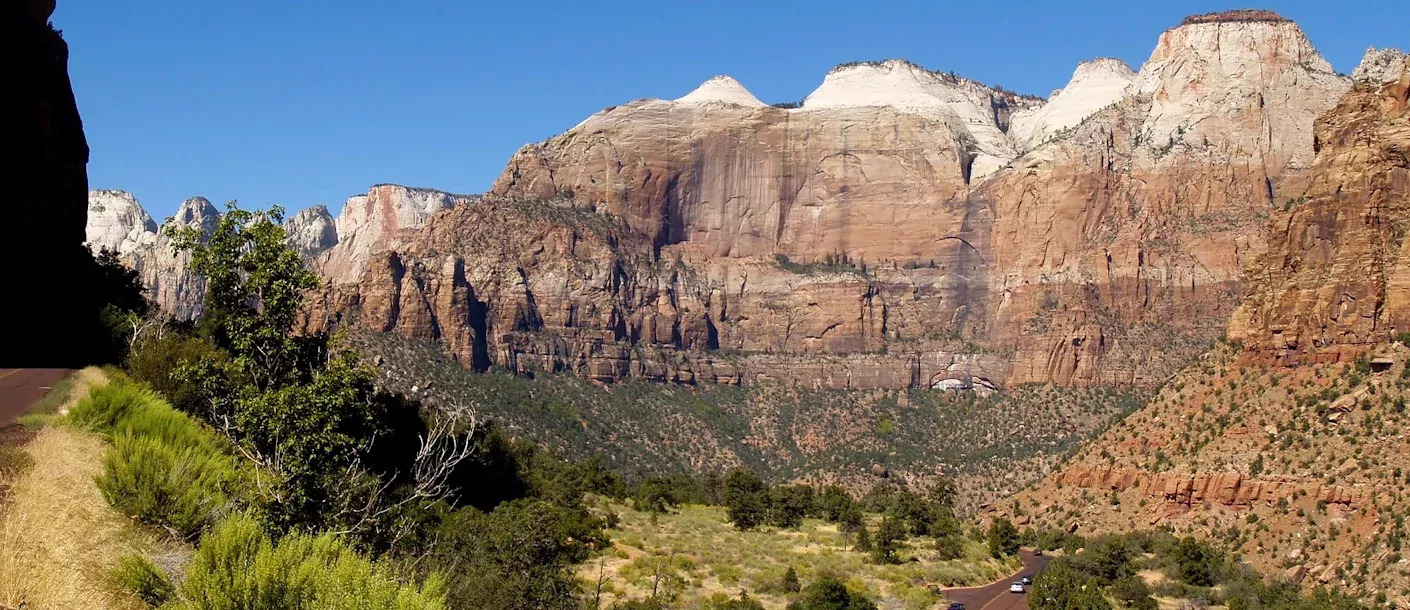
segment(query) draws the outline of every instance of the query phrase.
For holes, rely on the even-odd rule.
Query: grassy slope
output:
[[[743,464],[775,480],[838,480],[858,490],[875,482],[874,465],[913,481],[944,472],[956,478],[962,491],[962,508],[1007,495],[1040,477],[1052,464],[1141,402],[1142,393],[1110,389],[1020,387],[982,398],[968,392],[925,390],[819,390],[771,385],[744,387],[705,385],[695,387],[627,381],[604,388],[567,375],[542,375],[535,379],[468,371],[430,345],[384,335],[362,333],[349,337],[364,354],[381,354],[380,375],[389,386],[438,404],[467,407],[496,420],[513,433],[570,456],[603,455],[609,466],[628,474],[720,471]]]
[[[155,539],[143,533],[108,505],[94,483],[108,445],[99,436],[66,427],[45,427],[24,449],[33,463],[16,480],[0,512],[0,604],[18,608],[23,602],[31,610],[64,610],[141,608],[141,604],[129,599],[110,582],[108,573],[121,555],[135,551],[148,552],[157,545]],[[62,411],[83,395],[91,384],[100,383],[103,375],[94,368],[80,372]]]
[[[901,565],[879,565],[868,562],[864,553],[853,550],[834,525],[810,518],[797,530],[736,531],[727,521],[724,507],[685,506],[652,522],[650,515],[617,504],[609,507],[620,516],[620,524],[610,531],[613,546],[581,565],[578,574],[590,599],[600,576],[607,577],[601,608],[621,598],[641,599],[649,596],[660,564],[670,565],[658,586],[659,593],[676,595],[681,608],[703,607],[703,602],[715,593],[735,597],[744,589],[768,608],[784,608],[790,597],[779,587],[784,573],[791,564],[805,584],[824,572],[834,574],[881,601],[891,601],[893,607],[932,608],[942,599],[928,585],[946,587],[989,583],[1020,568],[1017,560],[998,561],[989,557],[983,544],[969,539],[966,558],[945,562],[936,559],[931,538],[909,539]]]

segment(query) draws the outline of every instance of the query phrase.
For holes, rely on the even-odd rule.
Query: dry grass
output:
[[[117,589],[107,574],[121,556],[130,552],[149,552],[158,545],[154,536],[142,532],[106,503],[93,481],[100,472],[102,458],[109,446],[98,436],[66,427],[47,426],[24,448],[33,464],[18,476],[0,512],[0,606],[24,607],[30,610],[79,610],[91,608],[140,608],[144,606]],[[61,413],[95,384],[102,383],[103,375],[98,369],[86,369],[75,374],[75,384]]]
[[[793,596],[780,587],[784,571],[792,565],[805,585],[822,574],[833,574],[876,599],[884,608],[933,608],[944,599],[929,588],[985,584],[1016,571],[1016,561],[993,561],[979,541],[968,541],[965,558],[945,562],[936,558],[931,538],[910,539],[901,554],[906,561],[899,565],[870,564],[866,555],[853,549],[835,525],[808,518],[798,530],[737,531],[728,523],[724,508],[687,505],[652,522],[650,515],[616,503],[609,507],[621,517],[618,525],[610,530],[613,545],[580,566],[577,573],[592,600],[598,578],[604,579],[601,608],[624,599],[647,599],[655,586],[659,595],[678,608],[704,608],[712,596],[736,597],[743,589],[769,609],[783,609]]]

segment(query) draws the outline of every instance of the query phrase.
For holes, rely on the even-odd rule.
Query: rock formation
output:
[[[967,340],[981,353],[1010,355],[1006,382],[1157,383],[1217,338],[1235,307],[1245,263],[1263,250],[1267,214],[1302,193],[1314,150],[1312,123],[1351,86],[1319,56],[1294,23],[1260,11],[1196,17],[1164,34],[1138,75],[1112,59],[1083,63],[1065,88],[1045,102],[896,60],[839,66],[797,109],[765,108],[732,79],[716,78],[678,101],[640,100],[598,113],[562,135],[518,151],[491,191],[499,196],[523,198],[571,197],[580,206],[621,215],[660,251],[720,285],[795,285],[796,299],[765,301],[766,290],[735,297],[730,309],[783,312],[805,322],[807,342],[778,344],[789,326],[746,315],[741,350],[764,347],[791,352],[919,354],[954,349],[939,337]],[[874,305],[884,304],[879,317],[857,316],[851,303]],[[826,275],[841,260],[865,273]]]
[[[1077,125],[1097,111],[1120,100],[1136,74],[1122,61],[1109,58],[1100,58],[1081,63],[1066,86],[1052,93],[1045,104],[1019,112],[1012,119],[1009,135],[1020,150],[1027,151],[1051,139],[1059,133]]]
[[[1286,203],[1287,209],[1273,215],[1268,251],[1251,265],[1243,301],[1229,328],[1230,337],[1285,361],[1350,354],[1410,330],[1410,244],[1404,237],[1410,222],[1410,77],[1404,52],[1371,50],[1357,71],[1357,87],[1317,123],[1316,141],[1320,150],[1306,195]]]
[[[305,261],[312,262],[320,255],[337,245],[338,237],[336,222],[325,205],[317,205],[300,211],[286,221],[285,226],[288,241],[300,254]]]
[[[397,247],[415,230],[423,226],[430,215],[439,210],[475,201],[475,197],[455,195],[439,191],[388,184],[372,186],[366,195],[355,195],[346,201],[336,221],[337,247],[328,249],[315,266],[324,276],[335,282],[357,281],[373,253],[377,251]]]
[[[48,21],[56,6],[53,0],[15,0],[0,6],[0,78],[5,85],[6,108],[0,116],[0,167],[7,190],[3,205],[5,222],[0,223],[0,257],[7,261],[6,297],[0,300],[0,315],[9,325],[0,344],[0,367],[78,367],[87,363],[81,346],[92,342],[101,333],[91,280],[96,270],[84,247],[84,216],[89,150],[68,72],[69,48],[62,36]]]
[[[383,184],[372,187],[367,194],[349,198],[337,220],[321,205],[302,210],[284,222],[288,241],[314,269],[333,282],[355,280],[374,251],[398,246],[436,210],[474,201],[476,197],[452,195],[438,191]],[[96,190],[89,192],[87,244],[94,252],[105,247],[118,253],[122,260],[139,272],[153,302],[167,315],[184,320],[199,316],[206,284],[189,269],[189,254],[173,252],[167,224],[157,225],[129,192],[117,190]],[[204,197],[186,199],[168,222],[178,226],[197,227],[204,236],[213,231],[221,213]]]

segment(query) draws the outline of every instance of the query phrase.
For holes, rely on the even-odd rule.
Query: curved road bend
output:
[[[964,603],[967,610],[1028,610],[1027,594],[1010,593],[1009,588],[1011,583],[1026,575],[1032,577],[1044,568],[1051,559],[1049,555],[1037,556],[1031,550],[1021,549],[1019,555],[1024,565],[1022,569],[1003,579],[981,587],[944,589],[943,595],[952,601]]]
[[[10,426],[19,416],[23,414],[56,383],[69,375],[71,371],[67,369],[0,369],[0,429]]]

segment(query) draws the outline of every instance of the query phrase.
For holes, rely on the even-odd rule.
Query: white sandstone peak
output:
[[[948,121],[967,131],[972,138],[974,159],[970,174],[972,181],[990,175],[1016,156],[1016,150],[1006,132],[1007,121],[998,110],[1002,107],[1006,112],[1020,110],[1023,105],[1037,106],[1041,101],[1016,95],[947,73],[928,70],[905,60],[892,59],[881,62],[860,62],[841,65],[830,71],[821,85],[804,100],[802,109],[811,111],[851,107],[889,107],[900,111]]]
[[[1015,114],[1008,133],[1020,150],[1029,150],[1050,139],[1063,130],[1080,123],[1098,111],[1120,100],[1136,75],[1123,61],[1110,58],[1100,58],[1080,63],[1066,86],[1054,92],[1045,105]]]
[[[221,215],[217,208],[207,199],[203,197],[192,197],[184,200],[171,220],[178,225],[186,227],[198,227],[203,235],[208,235],[213,231]]]
[[[762,107],[766,105],[759,100],[735,79],[727,75],[717,75],[706,81],[690,93],[673,101],[678,103],[695,104],[721,103],[732,104],[748,107]]]
[[[1365,83],[1378,84],[1397,81],[1410,70],[1410,56],[1398,49],[1389,48],[1381,49],[1371,46],[1351,76],[1356,83]]]
[[[92,190],[89,194],[87,211],[86,234],[87,245],[95,252],[103,248],[113,250],[121,255],[125,255],[153,241],[157,230],[157,225],[131,193],[120,190]]]
[[[1198,146],[1227,140],[1238,135],[1216,127],[1240,122],[1271,121],[1268,130],[1311,141],[1311,127],[1317,115],[1331,107],[1350,86],[1350,79],[1335,72],[1295,23],[1265,11],[1239,11],[1187,18],[1183,25],[1165,31],[1127,93],[1150,99],[1149,112],[1141,127],[1141,139],[1153,150],[1167,150],[1180,143]],[[1310,147],[1287,161],[1297,164],[1310,163]]]

